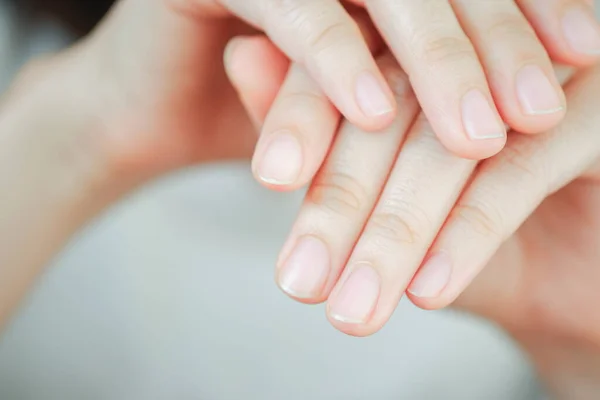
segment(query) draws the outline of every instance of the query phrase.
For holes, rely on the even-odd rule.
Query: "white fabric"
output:
[[[451,312],[423,312],[404,302],[390,323],[382,332],[368,339],[350,338],[332,329],[324,317],[324,309],[296,304],[277,291],[272,278],[274,260],[299,203],[300,195],[283,195],[267,192],[252,181],[246,164],[211,165],[174,176],[138,194],[110,212],[82,234],[49,270],[0,341],[0,398],[8,400],[67,400],[74,399],[146,400],[181,399],[222,400],[249,399],[265,400],[396,399],[423,400],[480,400],[535,399],[540,397],[531,369],[515,346],[500,332],[485,322]],[[8,11],[0,9],[0,51],[19,61],[40,50],[57,46],[68,37],[52,24],[36,28],[37,32],[21,37]],[[14,69],[6,63],[8,57],[1,57],[5,83]]]

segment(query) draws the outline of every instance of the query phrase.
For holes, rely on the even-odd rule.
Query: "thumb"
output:
[[[231,40],[227,46],[225,53],[225,64],[227,73],[230,80],[237,92],[243,105],[257,128],[262,125],[271,106],[284,81],[289,65],[289,61],[266,36],[240,36]]]

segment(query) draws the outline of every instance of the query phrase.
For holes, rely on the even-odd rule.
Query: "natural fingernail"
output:
[[[469,137],[474,140],[493,139],[502,138],[506,136],[506,131],[497,114],[493,109],[485,95],[478,90],[474,89],[465,94],[462,100],[462,116],[465,129]]]
[[[430,257],[424,264],[411,284],[408,290],[412,295],[422,298],[431,298],[439,296],[449,282],[452,270],[451,258],[445,253],[437,253]]]
[[[369,72],[364,72],[358,76],[356,83],[356,99],[360,108],[365,115],[369,117],[374,117],[386,114],[393,111],[393,105],[384,88],[378,79],[374,75]]]
[[[306,236],[301,238],[281,269],[279,277],[279,286],[290,296],[302,299],[307,299],[314,298],[320,295],[329,276],[330,264],[328,248],[323,241],[313,236]]]
[[[287,131],[282,131],[275,134],[268,146],[258,167],[258,175],[264,182],[276,185],[284,185],[293,184],[297,179],[301,171],[302,165],[302,151],[301,146],[296,136]]]
[[[224,61],[225,67],[229,70],[233,69],[232,68],[232,58],[235,50],[239,44],[239,43],[241,39],[239,38],[232,38],[227,44],[225,48],[224,55]]]
[[[381,282],[378,274],[370,265],[362,265],[353,271],[343,284],[340,290],[333,294],[328,303],[329,309],[329,313],[332,318],[344,323],[360,324],[368,322],[373,313],[379,299]]]
[[[523,112],[530,115],[549,114],[563,110],[563,104],[556,89],[552,84],[545,73],[539,66],[533,65],[529,65],[522,68],[518,73],[516,79],[517,94]]]
[[[579,53],[592,55],[596,55],[600,54],[600,25],[595,17],[591,8],[579,6],[570,9],[563,17],[562,22],[563,33],[568,43],[573,50]]]

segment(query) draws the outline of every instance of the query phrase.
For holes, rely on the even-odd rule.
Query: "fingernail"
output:
[[[452,270],[451,258],[445,253],[441,252],[433,255],[429,258],[418,272],[416,277],[411,284],[408,290],[414,296],[422,298],[433,298],[439,296],[449,282]]]
[[[563,110],[563,106],[559,95],[545,73],[539,66],[534,65],[530,65],[522,68],[517,74],[516,81],[517,93],[521,107],[524,113],[529,115],[550,114]]]
[[[240,39],[238,38],[232,38],[227,44],[225,48],[224,55],[224,61],[225,67],[229,70],[233,69],[232,68],[232,56],[234,52],[240,41]]]
[[[569,9],[563,17],[562,22],[563,31],[565,38],[572,49],[579,53],[592,55],[596,55],[600,54],[600,26],[593,13],[592,9],[584,6],[580,6]]]
[[[297,179],[301,171],[302,165],[302,150],[299,141],[294,135],[287,131],[275,133],[268,146],[258,167],[258,175],[264,182],[276,185],[284,185],[293,184]]]
[[[506,131],[497,114],[491,106],[487,98],[478,90],[474,89],[465,94],[462,100],[462,116],[465,129],[469,137],[474,140],[495,139],[506,137]]]
[[[314,298],[320,295],[329,275],[330,265],[329,254],[327,246],[319,239],[313,236],[304,236],[298,243],[286,261],[281,270],[279,277],[279,286],[290,296],[302,299],[307,299]]]
[[[362,265],[355,269],[343,284],[340,290],[331,297],[328,304],[330,316],[335,319],[341,322],[355,324],[360,324],[368,322],[377,304],[380,293],[380,278],[376,271],[369,265]]]
[[[393,105],[388,97],[385,90],[377,78],[372,74],[368,72],[364,72],[358,76],[356,83],[356,97],[358,104],[362,111],[366,116],[373,117],[383,115],[393,111]]]

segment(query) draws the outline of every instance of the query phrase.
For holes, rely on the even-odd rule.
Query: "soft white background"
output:
[[[273,282],[273,263],[302,196],[270,193],[253,182],[245,164],[210,165],[190,170],[149,187],[113,209],[78,237],[47,272],[0,341],[0,400],[158,400],[169,399],[196,400],[309,400],[438,400],[525,400],[541,398],[534,377],[524,357],[501,332],[481,321],[451,312],[423,312],[404,302],[384,331],[368,339],[349,338],[329,327],[322,307],[301,306],[283,296]],[[18,65],[31,54],[58,47],[68,39],[50,22],[26,28],[0,4],[0,89]]]

